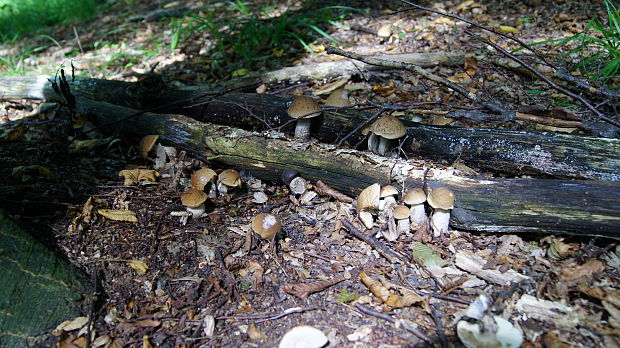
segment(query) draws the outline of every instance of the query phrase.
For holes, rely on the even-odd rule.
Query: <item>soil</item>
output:
[[[265,182],[241,172],[243,184],[222,194],[212,182],[205,215],[196,219],[186,217],[180,197],[190,186],[191,173],[203,167],[225,170],[179,149],[168,149],[170,155],[162,157],[152,150],[145,159],[138,155],[138,139],[119,139],[113,134],[91,136],[100,140],[95,146],[75,149],[85,137],[63,111],[33,112],[38,104],[31,101],[5,101],[0,117],[3,124],[0,164],[2,207],[21,223],[35,227],[36,235],[96,280],[92,287],[98,294],[92,311],[93,347],[274,347],[293,326],[310,325],[326,334],[330,347],[367,347],[462,346],[455,330],[469,305],[482,295],[492,299],[483,323],[494,315],[505,318],[522,333],[525,347],[614,347],[620,345],[620,249],[614,241],[533,234],[477,234],[452,230],[435,239],[428,228],[412,228],[388,242],[388,215],[370,231],[362,227],[354,205],[320,193],[313,197],[292,194],[283,182]],[[73,27],[57,28],[51,34],[61,46],[50,46],[23,61],[29,74],[48,73],[71,54],[77,71],[95,77],[134,80],[151,71],[162,75],[169,83],[180,86],[217,84],[232,76],[205,67],[212,63],[203,46],[211,39],[208,32],[195,32],[172,51],[166,46],[172,36],[169,19],[132,21],[132,16],[153,14],[167,2],[138,1],[114,3],[89,23],[75,23],[81,47],[76,44]],[[370,31],[330,28],[333,38],[350,46],[346,49],[362,54],[442,51],[475,51],[485,47],[464,33],[465,24],[420,11],[395,12],[400,3],[377,4],[361,1],[345,5],[368,9],[368,16],[351,15],[343,23]],[[505,25],[520,29],[519,38],[532,42],[571,35],[583,28],[588,18],[604,13],[598,1],[555,1],[547,5],[535,0],[520,2],[440,2],[431,5],[493,27]],[[566,100],[530,91],[547,88],[538,80],[471,59],[468,69],[439,67],[431,69],[484,93],[505,106],[536,105],[552,108]],[[403,72],[384,71],[357,78],[366,92],[354,92],[363,99],[370,87],[378,103],[437,100],[447,105],[464,104],[460,97]],[[317,37],[314,56],[294,49],[256,68],[264,71],[286,66],[334,59],[320,50],[328,41]],[[273,240],[265,240],[251,230],[251,219],[260,213],[274,214],[283,227]],[[154,169],[159,159],[158,180],[125,186],[119,171],[134,168]],[[282,84],[259,87],[268,92],[307,94],[331,81],[306,81],[301,84]],[[480,121],[447,120],[457,126],[490,126],[534,130],[545,126],[520,121],[490,125]],[[86,346],[85,331],[75,329],[57,338],[61,347]],[[135,213],[138,222],[117,221],[98,214],[98,209],[129,210]],[[273,3],[273,14],[290,8],[307,10],[310,4]],[[376,240],[370,244],[354,236],[344,220]],[[17,52],[27,44],[21,42],[2,47],[3,52]],[[494,35],[490,37],[508,50],[518,46]],[[387,38],[373,34],[388,24],[391,32]],[[222,8],[220,15],[234,15],[226,3],[215,3]],[[372,245],[382,245],[397,256],[387,256]],[[231,71],[243,67],[234,61],[222,65]],[[584,109],[573,104],[565,106],[572,112],[581,113]],[[430,117],[422,121],[437,124],[446,120]],[[530,294],[541,301],[524,305]],[[307,183],[308,192],[316,192],[316,183]],[[29,43],[36,45],[41,39],[35,35]],[[432,264],[429,254],[442,259]],[[418,250],[422,240],[427,249]]]

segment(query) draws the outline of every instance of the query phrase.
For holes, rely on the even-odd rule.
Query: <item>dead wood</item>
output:
[[[516,131],[495,129],[480,129],[428,126],[403,120],[409,131],[401,149],[406,156],[451,162],[459,160],[471,167],[511,175],[540,175],[561,178],[592,179],[615,181],[620,180],[620,140],[549,133]],[[280,127],[291,119],[286,115],[287,99],[271,95],[242,93],[232,93],[220,95],[212,91],[167,89],[149,80],[137,83],[91,79],[77,79],[70,82],[71,90],[75,95],[108,102],[138,109],[190,116],[196,120],[252,130],[265,130],[271,127]],[[324,112],[321,121],[313,131],[313,136],[325,143],[335,143],[368,119],[372,115],[356,110],[332,110]],[[3,92],[2,99],[21,98],[49,100],[57,100],[47,76],[27,77],[0,77],[0,88]],[[365,138],[357,131],[347,141],[351,144],[356,144]],[[293,124],[281,130],[289,133],[293,128]]]
[[[620,220],[620,212],[616,209],[617,199],[620,195],[620,183],[613,182],[543,179],[530,178],[524,179],[469,178],[453,168],[436,168],[423,161],[391,159],[353,150],[338,149],[334,146],[317,143],[311,144],[292,141],[280,133],[273,131],[260,133],[205,123],[180,115],[145,113],[131,117],[135,110],[107,103],[76,98],[76,111],[91,115],[94,123],[100,125],[122,120],[121,124],[110,125],[109,130],[137,137],[149,134],[160,134],[162,140],[183,149],[200,153],[208,150],[215,154],[209,159],[222,165],[235,167],[263,179],[278,180],[284,168],[295,168],[307,179],[314,181],[320,180],[347,194],[357,195],[361,189],[375,182],[397,184],[408,188],[422,186],[425,171],[432,166],[427,179],[432,188],[445,185],[456,191],[457,199],[451,221],[451,226],[464,230],[498,232],[551,232],[603,236],[620,239],[620,232],[617,227]]]

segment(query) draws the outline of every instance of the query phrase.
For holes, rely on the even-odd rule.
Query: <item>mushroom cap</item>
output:
[[[412,205],[421,204],[425,202],[427,198],[425,193],[423,189],[421,188],[417,188],[413,189],[407,190],[403,197],[403,200],[405,204]]]
[[[184,192],[181,196],[181,201],[184,206],[192,208],[196,208],[202,204],[207,200],[208,196],[204,191],[195,189],[196,188],[191,188]]]
[[[296,96],[293,100],[287,111],[288,115],[292,118],[296,118],[297,119],[303,116],[304,119],[315,117],[320,115],[321,108],[317,101],[310,97],[304,96]]]
[[[410,210],[407,206],[401,205],[394,208],[394,216],[395,218],[400,220],[401,219],[409,218],[410,214]]]
[[[376,210],[379,208],[380,192],[381,188],[379,184],[375,183],[362,191],[359,195],[357,199],[357,208],[358,212],[365,210]]]
[[[429,204],[432,208],[439,209],[443,209],[445,210],[452,209],[455,199],[455,195],[448,187],[443,186],[432,190],[427,199]]]
[[[191,183],[193,188],[200,190],[204,190],[204,187],[212,180],[217,177],[217,173],[213,170],[209,168],[205,167],[196,171],[192,173],[191,178]]]
[[[398,195],[399,191],[393,186],[391,185],[385,185],[387,186],[383,186],[380,191],[380,198],[385,198],[385,197]]]
[[[370,127],[370,131],[379,136],[383,137],[387,139],[394,139],[402,137],[406,134],[406,129],[400,120],[393,116],[383,116],[375,121]]]
[[[273,240],[278,232],[280,232],[282,227],[280,222],[277,217],[271,214],[266,213],[262,213],[255,216],[252,220],[251,224],[252,230],[258,234],[263,238],[269,240]]]
[[[279,345],[279,348],[319,348],[324,346],[328,343],[328,339],[324,333],[317,329],[311,326],[304,326],[295,327],[288,331],[282,338]]]
[[[159,137],[159,135],[147,135],[143,137],[142,137],[138,145],[138,151],[139,155],[143,158],[147,158],[147,156],[150,151],[153,147]]]
[[[285,168],[282,173],[282,175],[281,177],[283,182],[287,185],[289,185],[291,181],[292,180],[296,177],[300,175],[299,171],[295,170],[297,169],[289,168]]]
[[[218,182],[230,187],[240,187],[242,183],[241,180],[240,173],[235,170],[231,169],[227,169],[223,171],[218,175]]]
[[[343,88],[339,88],[335,90],[334,90],[326,100],[325,104],[329,106],[336,107],[343,107],[351,105],[348,99],[348,92]]]

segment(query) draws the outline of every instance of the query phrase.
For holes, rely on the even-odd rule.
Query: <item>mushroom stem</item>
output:
[[[368,150],[374,153],[378,152],[377,151],[377,147],[379,142],[378,136],[375,134],[371,132],[368,138]]]
[[[294,137],[300,140],[306,140],[310,138],[311,119],[309,118],[303,119],[305,118],[302,118],[297,120]]]
[[[192,213],[192,218],[195,219],[199,219],[205,212],[206,211],[205,204],[202,204],[197,207],[192,208],[190,207],[186,207],[186,210],[191,213]]]
[[[384,137],[379,137],[379,141],[378,146],[376,152],[380,155],[384,156],[388,151],[390,146],[391,140]]]
[[[433,230],[434,236],[435,238],[440,237],[442,233],[447,233],[449,227],[450,211],[445,209],[435,208],[435,209],[431,218],[431,226]]]
[[[427,217],[425,211],[424,203],[420,203],[422,204],[415,204],[411,206],[410,211],[410,221],[415,224],[419,226],[425,223],[427,219]]]

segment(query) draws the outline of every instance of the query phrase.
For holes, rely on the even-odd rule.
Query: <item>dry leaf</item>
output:
[[[391,294],[389,290],[385,287],[384,287],[382,283],[368,276],[365,272],[360,272],[359,277],[362,281],[369,289],[375,296],[385,303],[389,298]]]
[[[322,281],[318,281],[313,283],[288,283],[283,286],[282,289],[285,292],[296,296],[303,300],[307,299],[308,296],[312,293],[320,291],[341,281],[345,280],[345,276],[339,275],[331,279],[326,280]]]
[[[97,212],[98,214],[103,216],[108,219],[116,221],[123,221],[136,223],[138,222],[136,214],[133,211],[125,210],[103,209],[98,209]]]
[[[147,264],[145,262],[137,260],[132,260],[128,261],[129,265],[140,275],[144,275],[148,269],[149,268]]]
[[[511,26],[500,25],[499,30],[500,28],[500,32],[505,33],[518,34],[520,33],[519,29],[516,28]]]
[[[88,317],[77,317],[73,319],[65,321],[60,324],[54,329],[52,333],[56,336],[60,336],[64,330],[64,332],[66,332],[76,330],[81,328],[88,323]]]
[[[150,342],[148,335],[144,335],[143,338],[143,344],[142,348],[153,348],[153,346]]]
[[[119,176],[123,176],[125,180],[123,184],[124,186],[128,186],[140,183],[142,181],[155,182],[157,177],[160,176],[158,172],[154,170],[144,169],[127,169],[119,172]]]
[[[263,342],[268,340],[268,337],[259,329],[253,324],[251,324],[247,332],[250,342],[256,343],[257,342]]]

